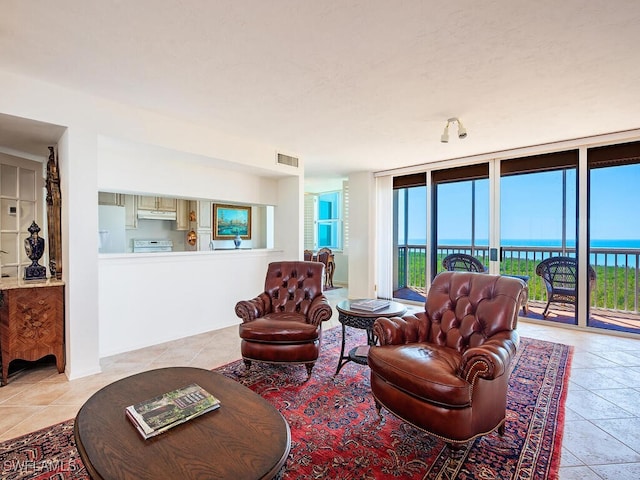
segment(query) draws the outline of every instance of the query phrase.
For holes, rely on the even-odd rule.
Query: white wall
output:
[[[100,329],[99,344],[100,356],[107,356],[237,324],[241,321],[235,314],[235,305],[238,300],[252,299],[262,291],[268,262],[282,260],[282,253],[274,250],[231,251],[208,252],[177,252],[166,254],[101,255],[99,273]]]
[[[62,270],[65,283],[65,318],[66,370],[68,377],[75,378],[100,372],[98,352],[98,270],[96,260],[98,248],[98,239],[96,234],[98,227],[97,208],[89,202],[97,201],[97,178],[96,171],[97,145],[95,132],[78,128],[73,130],[68,129],[58,144],[58,153],[60,160],[60,167],[62,218]]]
[[[222,162],[214,158],[209,159],[201,156],[186,152],[101,136],[98,142],[98,186],[100,190],[136,193],[145,193],[170,197],[201,199],[258,205],[276,205],[278,201],[278,177],[271,170]],[[270,150],[266,160],[272,161]]]
[[[341,251],[334,251],[334,259],[336,268],[335,269],[333,279],[334,285],[340,284],[344,285],[348,285],[349,259],[349,255],[348,255]]]
[[[288,216],[294,204],[302,203],[301,188],[292,188],[299,180],[300,171],[274,163],[275,147],[223,134],[202,126],[79,93],[40,81],[0,70],[0,91],[8,93],[0,97],[0,113],[66,126],[67,130],[58,146],[61,175],[64,271],[63,279],[66,283],[66,373],[71,379],[99,371],[100,330],[122,321],[109,310],[119,294],[115,271],[126,266],[111,266],[108,273],[102,272],[103,262],[99,262],[97,243],[97,193],[99,189],[118,189],[175,196],[207,198],[240,202],[276,205],[276,249],[281,248],[286,259],[300,256],[300,226]],[[201,267],[196,263],[185,261],[185,265],[171,264],[163,279],[166,289],[180,299],[188,297],[186,286],[191,276],[184,269],[190,264],[194,273]],[[194,314],[177,318],[173,309],[165,309],[167,313],[159,312],[155,319],[159,327],[180,322],[183,332],[197,331],[203,326]],[[264,282],[264,258],[244,267],[240,274],[253,275],[241,286],[256,295]],[[230,287],[208,290],[207,310],[228,301]],[[165,150],[185,153],[184,157],[162,162],[167,168],[159,169],[157,161]],[[126,340],[117,346],[113,338],[103,349],[117,351],[134,344]],[[135,143],[138,156],[128,157],[117,152],[128,148]],[[210,270],[211,275],[229,274],[217,267]],[[273,181],[272,177],[294,177],[294,181]],[[281,205],[288,215],[279,212]],[[254,174],[245,176],[249,168]]]
[[[350,174],[349,179],[350,207],[349,216],[349,241],[348,270],[349,298],[375,298],[375,232],[374,228],[375,210],[375,184],[373,174],[368,172]]]
[[[275,225],[286,225],[290,228],[278,228],[275,233],[275,242],[276,248],[283,249],[286,259],[302,259],[303,254],[304,232],[303,183],[301,177],[291,177],[282,179],[278,181],[278,207],[275,212]]]

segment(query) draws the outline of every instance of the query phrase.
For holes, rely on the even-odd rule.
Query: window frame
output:
[[[342,250],[344,243],[343,233],[344,231],[343,192],[340,190],[334,190],[316,194],[317,202],[315,212],[315,229],[316,248],[321,248],[326,247],[335,250]],[[320,218],[320,205],[324,196],[336,196],[330,201],[335,207],[336,214],[331,216],[331,218],[323,219]],[[324,225],[336,230],[329,236],[336,239],[336,245],[328,244],[321,244],[320,240],[322,237],[320,230]]]

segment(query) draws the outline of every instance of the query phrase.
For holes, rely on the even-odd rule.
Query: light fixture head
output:
[[[458,118],[453,117],[448,119],[443,133],[441,137],[441,143],[448,143],[449,138],[448,129],[451,123],[458,123],[458,136],[461,140],[467,137],[467,131],[462,124]]]
[[[458,136],[461,140],[462,139],[467,137],[467,132],[466,130],[460,121],[458,121]]]
[[[448,143],[449,139],[448,129],[449,125],[449,123],[446,124],[443,134],[441,136],[441,142],[444,143]]]

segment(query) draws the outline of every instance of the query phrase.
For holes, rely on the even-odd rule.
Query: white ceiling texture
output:
[[[601,134],[640,128],[640,3],[636,0],[443,1],[393,0],[109,0],[91,2],[80,0],[3,0],[0,4],[0,69],[204,124],[223,132],[273,145],[304,160],[307,176],[334,177],[357,171],[375,171]],[[448,145],[439,140],[448,117],[459,117],[468,131],[468,138],[459,141],[453,128]],[[0,131],[14,129],[4,116]],[[1,134],[0,145],[12,141]]]

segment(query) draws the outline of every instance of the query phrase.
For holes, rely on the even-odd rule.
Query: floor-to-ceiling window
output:
[[[548,292],[543,279],[536,274],[536,267],[544,259],[563,256],[576,258],[577,218],[577,176],[578,150],[561,152],[501,161],[500,196],[500,273],[528,278],[529,298],[529,317],[544,318],[554,321],[575,324],[577,320],[575,307],[566,303],[553,302],[545,313]]]
[[[635,221],[635,208],[640,202],[640,142],[601,147],[574,146],[563,151],[513,158],[501,157],[474,165],[444,169],[425,169],[420,178],[429,180],[419,188],[425,193],[416,203],[421,209],[415,211],[421,220],[427,217],[427,237],[417,256],[407,253],[412,242],[408,226],[413,225],[411,187],[405,186],[395,190],[395,250],[397,278],[405,283],[394,285],[396,295],[404,287],[410,288],[420,275],[406,274],[417,260],[417,271],[427,270],[431,277],[442,271],[442,256],[453,249],[476,256],[492,272],[528,278],[529,296],[528,318],[593,327],[640,332],[640,223]],[[556,280],[573,279],[576,284],[566,287],[558,281],[562,295],[552,301],[542,277],[537,274],[537,268],[544,260],[566,256],[569,269],[557,272]],[[426,276],[426,285],[419,284],[419,289],[427,290],[431,279]]]
[[[396,177],[394,181],[394,269],[396,273],[394,284],[394,298],[419,301],[424,299],[427,282],[426,263],[430,255],[433,275],[442,270],[442,260],[448,253],[463,252],[477,256],[488,265],[489,192],[488,163],[466,167],[445,169],[431,172],[433,188],[431,197],[427,199],[426,177],[425,173]],[[436,227],[432,229],[431,239],[427,239],[427,211],[430,207]]]
[[[394,178],[394,250],[394,297],[408,300],[421,301],[425,299],[427,236],[426,222],[427,194],[425,173]]]
[[[640,288],[640,223],[637,219],[637,207],[640,203],[640,141],[626,144],[594,148],[588,150],[589,181],[589,261],[595,269],[596,281],[590,292],[590,313],[587,325],[600,328],[640,333],[640,308],[639,304]]]
[[[443,258],[452,253],[463,253],[471,255],[479,259],[487,267],[489,260],[488,254],[489,246],[489,168],[487,163],[477,165],[432,171],[433,192],[432,199],[433,223],[435,227],[432,231],[434,249],[431,250],[433,268],[432,271],[434,275],[443,270],[442,262]]]

